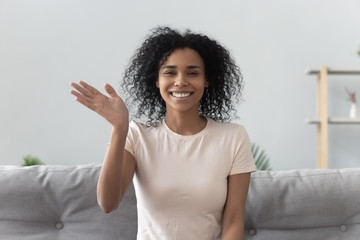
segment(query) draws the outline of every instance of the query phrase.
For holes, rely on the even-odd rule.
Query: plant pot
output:
[[[355,103],[352,103],[350,110],[350,118],[357,118],[357,108]]]

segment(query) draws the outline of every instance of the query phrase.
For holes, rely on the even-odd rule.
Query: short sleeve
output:
[[[237,144],[232,165],[230,172],[230,175],[242,173],[253,172],[257,170],[253,156],[251,150],[251,145],[248,134],[247,133],[245,129],[241,125],[238,132],[237,130],[238,137],[237,135]]]
[[[136,134],[136,130],[135,128],[136,124],[134,122],[130,122],[129,127],[129,128],[126,140],[125,146],[125,150],[126,150],[132,154],[134,157],[135,155],[135,151],[134,149],[135,143],[136,137],[135,139]]]

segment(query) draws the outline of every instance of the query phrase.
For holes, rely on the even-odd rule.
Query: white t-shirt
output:
[[[251,172],[256,170],[251,151],[251,145],[246,131],[242,126],[232,123],[218,123],[207,117],[207,125],[202,131],[194,135],[188,136],[179,135],[171,130],[166,124],[164,120],[160,122],[154,127],[149,127],[141,123],[131,122],[129,128],[125,149],[133,155],[136,161],[136,169],[133,181],[137,199],[138,221],[138,240],[185,240],[189,239],[206,240],[213,240],[219,238],[221,234],[221,225],[222,215],[227,193],[227,177],[233,174]]]

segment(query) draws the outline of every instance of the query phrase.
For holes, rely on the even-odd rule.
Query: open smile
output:
[[[170,92],[170,95],[176,98],[184,98],[188,97],[194,93],[192,92]]]

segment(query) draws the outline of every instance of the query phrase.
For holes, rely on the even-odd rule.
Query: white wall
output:
[[[21,164],[22,157],[28,154],[39,157],[47,164],[74,164],[101,163],[106,149],[111,127],[102,119],[73,100],[69,85],[71,81],[85,80],[102,90],[105,81],[118,87],[129,58],[151,28],[157,25],[168,25],[182,29],[187,28],[207,34],[217,39],[230,49],[244,73],[245,81],[245,102],[239,107],[240,121],[248,130],[251,140],[261,145],[271,158],[273,169],[316,168],[316,126],[305,124],[304,119],[315,115],[315,76],[305,76],[304,69],[308,66],[331,66],[360,67],[360,58],[355,54],[360,42],[359,21],[360,0],[339,1],[287,0],[260,1],[240,0],[163,1],[67,0],[0,0],[0,164]],[[330,168],[355,167],[360,165],[360,125],[350,126],[330,126]],[[345,86],[360,92],[360,76],[354,77],[337,77],[329,83],[330,115],[347,116],[351,104],[345,101]]]

